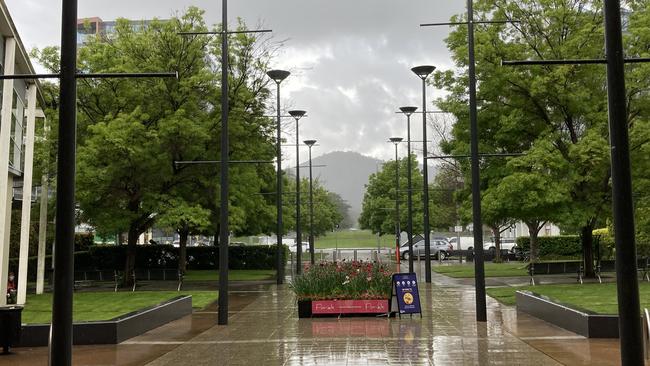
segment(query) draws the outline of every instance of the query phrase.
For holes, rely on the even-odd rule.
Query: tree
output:
[[[173,228],[174,231],[179,234],[179,271],[185,274],[187,260],[186,251],[189,234],[203,232],[210,227],[210,211],[198,204],[192,205],[192,200],[184,200],[173,197],[166,202],[169,207],[163,210],[164,213],[156,218],[158,225],[169,228]]]
[[[359,220],[361,229],[369,229],[374,233],[381,234],[395,234],[395,205],[397,196],[400,203],[400,228],[406,231],[408,222],[407,201],[407,160],[404,158],[399,161],[399,196],[396,191],[395,173],[396,165],[395,161],[389,161],[383,164],[381,171],[370,175],[362,205],[362,210]],[[422,195],[423,176],[419,169],[415,156],[411,155],[412,176],[413,228],[414,233],[423,231],[423,212]]]
[[[79,122],[77,195],[84,219],[102,233],[128,232],[128,246],[125,270],[128,274],[134,269],[137,237],[152,226],[158,217],[165,218],[167,225],[177,228],[188,226],[203,227],[205,210],[210,211],[210,222],[218,223],[218,167],[211,165],[180,165],[173,162],[181,160],[213,160],[219,155],[220,123],[220,106],[214,103],[220,99],[217,82],[219,50],[207,36],[179,37],[178,33],[184,31],[204,31],[203,11],[190,7],[182,16],[163,22],[154,21],[145,28],[136,30],[126,21],[119,19],[115,34],[107,39],[95,39],[80,49],[78,67],[82,72],[116,72],[177,71],[178,79],[155,79],[131,80],[118,79],[82,80],[79,86]],[[262,113],[269,95],[267,78],[262,76],[274,48],[255,44],[255,39],[245,34],[232,38],[230,106],[231,158],[236,159],[272,160],[274,123]],[[234,231],[239,232],[272,226],[273,218],[269,199],[257,193],[272,190],[273,165],[269,163],[252,166],[231,167],[231,224]],[[40,52],[46,64],[57,67],[51,48]],[[182,208],[189,210],[190,217],[178,213]],[[218,232],[217,224],[212,224],[208,231]]]
[[[341,212],[341,199],[337,194],[327,191],[317,178],[313,183],[314,226],[314,236],[319,237],[336,228],[342,221],[345,216]],[[309,179],[303,178],[300,183],[301,191],[301,227],[303,233],[309,233],[310,225]],[[295,217],[296,198],[295,191],[295,187],[291,183],[285,192],[289,192],[294,193],[285,197],[285,207],[290,209],[284,213],[286,218],[285,223],[285,227],[290,230],[295,230],[296,226]]]
[[[539,158],[536,162],[524,157],[511,159],[522,162],[510,166],[509,174],[522,173],[515,177],[519,184],[509,181],[508,188],[520,192],[509,192],[511,196],[525,198],[529,189],[545,189],[537,194],[538,199],[564,193],[564,204],[560,206],[539,202],[542,208],[554,207],[549,216],[528,222],[535,228],[541,222],[554,218],[565,228],[581,232],[586,264],[586,275],[593,275],[591,231],[607,217],[610,199],[605,74],[601,66],[580,65],[520,67],[501,67],[500,62],[505,59],[556,59],[603,58],[603,34],[602,3],[591,0],[527,0],[515,2],[479,0],[476,4],[477,17],[483,19],[516,19],[522,22],[509,25],[493,24],[478,28],[476,39],[480,140],[481,152],[491,152],[490,143],[493,139],[514,140],[510,148],[517,147],[516,141],[521,141],[521,147],[507,152],[547,151],[553,158],[531,153]],[[455,74],[449,71],[436,75],[436,84],[452,92],[447,102],[466,101],[467,74]],[[458,66],[465,70],[467,65],[467,32],[465,27],[460,27],[446,40]],[[554,177],[560,177],[551,185],[541,185],[524,174],[543,174],[551,171]],[[458,141],[468,141],[468,129],[460,127],[454,136]],[[627,92],[631,101],[638,99],[639,89],[629,88]],[[462,125],[466,114],[450,107]],[[542,164],[542,173],[532,172],[534,165]],[[630,122],[639,116],[631,112]],[[514,210],[519,215],[528,216],[519,210]],[[526,221],[526,217],[512,216]]]

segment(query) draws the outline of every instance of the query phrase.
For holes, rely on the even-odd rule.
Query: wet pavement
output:
[[[298,319],[296,301],[287,285],[256,285],[234,288],[231,294],[231,317],[229,326],[215,326],[216,315],[214,306],[115,346],[87,346],[74,348],[74,365],[247,365],[541,365],[620,365],[618,339],[590,340],[522,313],[488,298],[488,323],[476,323],[474,290],[470,283],[433,273],[433,285],[420,282],[423,317],[388,318],[384,317]],[[47,348],[16,349],[17,355],[0,358],[0,365],[47,365]]]

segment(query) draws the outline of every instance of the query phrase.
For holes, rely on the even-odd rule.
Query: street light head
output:
[[[412,115],[418,108],[417,107],[407,106],[405,107],[401,107],[399,108],[401,112],[408,116]]]
[[[282,70],[271,70],[267,72],[268,76],[277,83],[280,83],[290,75],[290,72]]]
[[[311,147],[315,145],[317,141],[315,140],[305,140],[304,143],[311,148]]]
[[[298,119],[302,118],[306,113],[306,111],[302,110],[290,110],[292,111],[288,111],[288,112],[293,118]]]
[[[403,138],[399,137],[394,137],[390,138],[390,141],[396,144],[398,144],[403,141]]]
[[[413,67],[411,70],[416,74],[416,75],[422,79],[426,79],[436,68],[437,67],[426,65],[422,66]]]

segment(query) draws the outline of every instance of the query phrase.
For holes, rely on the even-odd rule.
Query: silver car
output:
[[[446,241],[438,240],[431,240],[430,243],[431,250],[430,253],[433,259],[437,259],[444,260],[449,256],[449,252],[453,249],[452,245]],[[419,257],[424,259],[425,253],[425,240],[421,240],[413,244],[413,254],[415,258]],[[409,259],[409,247],[407,242],[401,246],[400,251],[400,255],[402,259],[407,260]]]

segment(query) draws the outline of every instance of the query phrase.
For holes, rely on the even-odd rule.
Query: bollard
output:
[[[354,261],[357,261],[357,251],[355,248],[354,253]]]
[[[332,254],[333,262],[336,262],[337,260],[337,253],[335,249]]]

